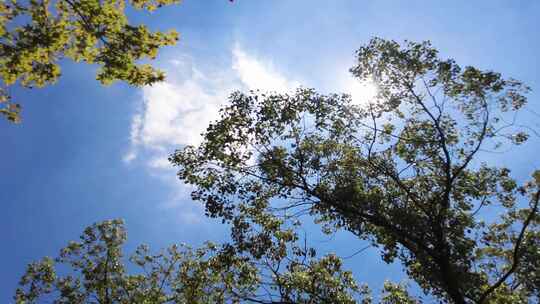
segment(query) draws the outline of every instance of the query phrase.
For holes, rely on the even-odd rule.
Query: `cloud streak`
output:
[[[183,56],[170,62],[175,68],[168,81],[143,88],[142,93],[142,103],[140,111],[133,117],[130,136],[131,148],[123,158],[128,164],[138,158],[140,150],[152,151],[160,154],[165,151],[172,152],[171,148],[177,148],[184,145],[194,145],[200,143],[201,138],[200,134],[204,131],[210,122],[218,118],[218,110],[226,103],[228,94],[236,90],[254,90],[273,91],[280,92],[289,91],[298,86],[298,82],[289,80],[277,70],[271,61],[258,58],[249,54],[236,44],[231,52],[232,60],[231,66],[220,71],[200,71],[193,59]],[[159,167],[153,159],[148,164],[152,167]]]
[[[167,209],[184,206],[181,202],[189,199],[189,192],[182,188],[174,175],[174,169],[167,159],[168,154],[186,145],[195,145],[201,142],[201,134],[211,121],[217,120],[219,109],[226,104],[228,95],[236,90],[256,90],[282,92],[290,91],[298,86],[298,82],[287,79],[274,65],[271,60],[258,58],[245,51],[240,45],[236,44],[231,51],[231,64],[221,69],[200,65],[191,57],[182,55],[169,62],[168,78],[166,82],[142,88],[140,108],[132,119],[130,134],[130,148],[122,159],[127,164],[141,164],[154,175],[158,175],[172,186],[170,202],[164,202],[163,207]],[[202,209],[185,206],[190,222],[194,222],[194,212],[202,215]]]
[[[283,92],[288,91],[300,84],[296,81],[291,81],[285,78],[275,67],[272,61],[266,60],[261,60],[248,54],[237,44],[236,44],[232,52],[234,58],[232,68],[237,74],[242,85],[249,90],[257,90]]]

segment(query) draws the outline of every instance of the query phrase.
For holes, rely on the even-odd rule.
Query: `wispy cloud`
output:
[[[130,137],[132,147],[124,157],[124,161],[131,162],[135,160],[141,150],[148,150],[158,152],[172,152],[171,148],[177,148],[182,145],[197,144],[202,140],[200,135],[211,121],[218,118],[218,109],[227,102],[227,97],[233,90],[257,90],[282,92],[288,91],[298,86],[298,82],[289,80],[277,70],[272,61],[255,57],[249,54],[237,44],[231,49],[232,65],[221,70],[211,70],[205,71],[199,68],[192,58],[186,56],[182,56],[170,62],[173,67],[168,73],[170,78],[165,82],[142,88],[142,103],[140,111],[133,117]],[[152,159],[148,164],[152,167],[156,167],[156,162]]]
[[[219,69],[202,65],[189,56],[182,55],[169,62],[168,77],[166,82],[142,88],[140,110],[133,116],[130,134],[130,147],[122,160],[128,164],[133,163],[142,164],[153,174],[161,175],[166,183],[170,183],[172,188],[171,200],[163,204],[164,208],[181,207],[180,202],[189,198],[189,191],[185,191],[174,177],[174,170],[167,160],[168,154],[185,145],[196,145],[202,140],[201,134],[210,122],[218,118],[218,111],[227,101],[227,96],[235,90],[256,90],[283,92],[292,90],[298,86],[298,82],[292,81],[277,69],[270,59],[254,57],[245,50],[237,43],[231,50],[231,65]],[[202,210],[189,207],[190,221],[193,221],[195,213],[202,214]]]
[[[237,43],[233,49],[233,64],[232,68],[237,74],[243,86],[250,90],[255,90],[283,92],[298,86],[298,82],[286,79],[275,67],[272,61],[268,60],[264,60],[248,55]]]

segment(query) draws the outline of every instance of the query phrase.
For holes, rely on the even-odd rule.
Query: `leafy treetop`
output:
[[[179,167],[178,178],[196,187],[191,197],[205,204],[208,215],[232,224],[232,237],[247,248],[258,248],[260,240],[245,236],[260,230],[260,224],[253,221],[263,216],[293,221],[305,214],[312,216],[328,232],[343,229],[379,248],[384,262],[400,261],[409,275],[428,294],[447,303],[525,303],[539,299],[540,224],[539,205],[540,171],[533,171],[533,181],[520,185],[510,176],[510,169],[482,161],[482,153],[525,142],[529,136],[512,125],[512,116],[525,105],[529,88],[517,80],[504,78],[498,73],[469,66],[461,68],[454,60],[441,58],[429,42],[407,42],[402,46],[396,42],[375,38],[356,52],[356,65],[350,70],[359,80],[376,83],[378,93],[372,100],[353,101],[348,94],[321,95],[310,89],[300,89],[294,94],[252,92],[248,94],[237,92],[230,96],[230,104],[221,110],[221,118],[209,126],[200,145],[187,147],[171,155],[170,160]]]
[[[136,86],[151,84],[164,79],[164,73],[146,64],[137,63],[144,58],[154,59],[161,47],[175,44],[179,37],[175,31],[163,32],[149,30],[146,25],[134,25],[129,22],[126,13],[127,6],[140,10],[152,11],[163,6],[180,3],[180,0],[34,0],[25,1],[7,0],[0,3],[0,75],[2,86],[0,90],[0,113],[9,120],[15,122],[19,121],[20,104],[13,101],[8,91],[9,86],[17,84],[27,88],[40,87],[54,83],[61,75],[59,63],[64,57],[78,62],[82,61],[91,64],[97,64],[100,68],[97,75],[97,80],[104,84],[109,84],[116,80],[121,80]]]
[[[317,260],[313,251],[297,245],[295,235],[277,223],[267,230],[272,249],[260,255],[248,254],[233,244],[217,245],[210,243],[196,250],[182,245],[173,245],[158,253],[151,254],[147,245],[141,245],[129,259],[131,267],[124,263],[122,248],[126,240],[126,232],[122,220],[111,220],[94,224],[86,229],[78,242],[72,242],[60,251],[60,255],[54,259],[46,257],[29,265],[15,294],[16,303],[39,303],[48,300],[54,303],[96,303],[101,304],[124,303],[269,303],[354,303],[358,300],[365,304],[374,303],[367,288],[356,285],[350,272],[342,270],[341,260],[334,255],[327,255]],[[414,303],[402,286],[386,282],[379,304]],[[127,271],[137,269],[132,275]]]

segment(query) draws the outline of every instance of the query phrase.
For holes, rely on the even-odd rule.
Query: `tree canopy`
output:
[[[357,285],[350,272],[342,270],[341,260],[333,254],[317,259],[313,251],[298,245],[294,236],[288,229],[282,229],[281,224],[276,222],[273,227],[267,230],[272,247],[259,255],[246,254],[231,244],[218,245],[209,243],[199,249],[192,249],[184,245],[174,245],[157,253],[151,253],[147,245],[141,245],[129,259],[130,264],[125,264],[122,248],[127,236],[122,220],[109,220],[92,225],[86,229],[78,242],[70,242],[55,259],[46,257],[40,261],[30,264],[20,282],[21,286],[16,292],[15,303],[40,303],[47,300],[53,303],[96,303],[100,304],[121,303],[320,303],[355,303],[356,298],[366,304],[373,303],[367,287]],[[387,282],[384,287],[380,304],[398,304],[410,298],[402,286]]]
[[[159,49],[164,46],[176,44],[179,35],[173,30],[168,32],[152,31],[144,24],[136,25],[129,22],[125,11],[129,7],[139,10],[152,11],[163,6],[180,3],[180,0],[56,0],[33,0],[27,1],[8,0],[0,2],[0,114],[9,120],[15,122],[19,121],[21,105],[17,100],[13,100],[9,93],[9,87],[16,84],[26,88],[41,87],[54,83],[61,76],[60,61],[67,58],[77,61],[100,66],[96,79],[103,84],[109,84],[116,80],[120,80],[136,86],[151,84],[164,79],[164,73],[147,64],[140,63],[140,59],[154,59]]]
[[[457,304],[530,303],[540,300],[540,218],[539,214],[540,172],[531,167],[531,181],[519,182],[513,178],[509,169],[484,157],[488,153],[526,142],[529,136],[513,123],[514,115],[526,105],[529,88],[517,80],[506,78],[495,72],[460,66],[453,60],[441,58],[429,42],[397,42],[375,38],[356,52],[356,63],[350,70],[360,81],[377,85],[377,95],[371,100],[352,100],[348,94],[319,94],[315,90],[302,88],[289,95],[269,92],[232,93],[218,120],[209,125],[200,144],[179,149],[169,157],[177,167],[180,180],[193,186],[192,198],[203,203],[208,216],[220,219],[231,226],[231,241],[221,245],[209,244],[196,250],[175,246],[155,256],[142,246],[130,260],[143,270],[131,275],[122,262],[121,246],[126,239],[122,221],[107,221],[88,228],[79,242],[69,244],[56,260],[48,258],[29,266],[16,295],[17,303],[31,303],[49,296],[57,303],[375,303],[422,303],[422,299],[411,295],[405,286],[386,282],[375,302],[367,287],[356,282],[351,273],[342,269],[341,259],[333,254],[317,258],[315,249],[308,247],[298,235],[298,228],[306,219],[313,219],[327,233],[343,230],[377,248],[384,262],[400,262],[409,277],[434,301]],[[55,264],[67,264],[70,274],[63,276],[55,273]]]
[[[195,188],[192,198],[205,204],[208,216],[219,218],[232,225],[232,238],[245,250],[259,250],[264,242],[261,218],[294,221],[303,215],[310,215],[327,232],[345,230],[379,248],[383,261],[399,261],[424,292],[444,302],[460,304],[469,303],[525,303],[539,299],[540,219],[538,215],[540,172],[531,167],[532,181],[520,184],[511,177],[510,169],[482,160],[483,153],[526,142],[529,136],[512,124],[512,116],[525,105],[529,88],[517,80],[505,78],[498,73],[469,66],[461,68],[454,60],[441,58],[429,42],[406,42],[403,46],[394,41],[375,38],[357,51],[352,73],[361,82],[374,82],[378,93],[372,100],[354,101],[346,94],[319,95],[314,89],[299,89],[293,94],[233,92],[227,106],[221,110],[221,118],[209,126],[200,146],[189,146],[174,153],[169,159],[179,167],[178,177]]]

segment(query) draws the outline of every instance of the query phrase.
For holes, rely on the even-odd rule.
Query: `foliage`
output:
[[[100,68],[97,75],[97,80],[104,84],[109,84],[116,80],[121,80],[136,86],[151,84],[164,79],[164,73],[138,61],[145,58],[154,59],[161,47],[175,44],[179,37],[175,31],[163,32],[149,30],[147,26],[130,24],[126,15],[126,9],[130,7],[140,10],[152,11],[163,6],[179,3],[179,0],[31,0],[27,1],[7,0],[0,3],[0,75],[3,86],[0,90],[0,113],[9,120],[15,122],[19,121],[20,104],[13,101],[8,91],[9,86],[17,84],[27,88],[40,87],[54,83],[62,75],[59,63],[64,57],[78,62],[82,61],[91,64],[97,64]]]
[[[15,296],[16,303],[36,303],[47,300],[57,303],[251,303],[355,303],[353,296],[363,299],[364,303],[371,303],[367,288],[358,287],[349,272],[342,270],[340,260],[335,256],[329,255],[319,259],[304,249],[293,245],[292,235],[286,231],[276,232],[270,241],[275,248],[258,257],[244,253],[232,244],[218,245],[208,243],[203,247],[195,250],[185,246],[174,245],[157,254],[151,254],[147,246],[141,245],[130,258],[131,266],[124,265],[122,247],[127,238],[122,220],[112,220],[95,224],[85,230],[79,242],[72,242],[62,250],[56,259],[46,258],[29,265]],[[285,247],[290,247],[295,253],[285,254]],[[134,274],[127,273],[136,267]],[[387,301],[383,303],[398,303]]]
[[[229,105],[221,110],[221,118],[209,126],[200,145],[187,147],[172,154],[170,160],[179,167],[178,175],[181,180],[196,187],[191,197],[205,204],[207,214],[232,224],[232,238],[249,250],[256,250],[265,244],[264,238],[252,236],[258,231],[264,231],[265,221],[294,221],[302,215],[309,214],[328,232],[343,229],[379,248],[385,262],[400,261],[411,278],[427,293],[443,302],[454,303],[526,303],[539,299],[538,270],[540,233],[538,212],[540,171],[534,171],[532,181],[520,186],[510,175],[510,170],[481,160],[487,151],[525,142],[529,136],[513,126],[511,117],[525,105],[528,88],[519,81],[503,78],[500,74],[468,66],[463,68],[453,60],[441,59],[429,42],[407,42],[402,47],[397,42],[375,38],[357,51],[356,64],[351,70],[359,81],[376,83],[378,92],[374,100],[354,101],[347,95],[321,95],[310,89],[299,89],[293,94],[259,93],[232,93]],[[407,302],[400,300],[388,296],[388,302]]]

